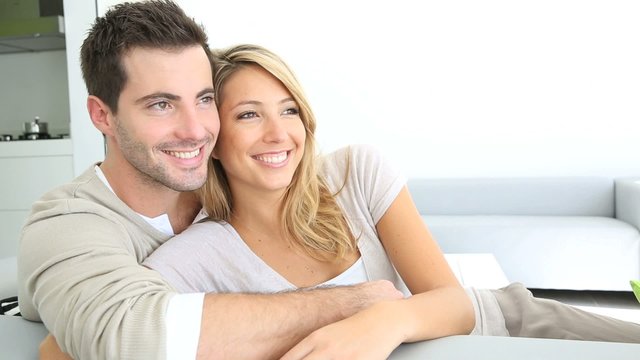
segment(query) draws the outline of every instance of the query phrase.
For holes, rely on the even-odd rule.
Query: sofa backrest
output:
[[[535,215],[566,216],[614,216],[614,179],[598,177],[570,177],[542,178],[467,178],[451,179],[417,178],[409,179],[408,187],[421,214],[426,215]]]

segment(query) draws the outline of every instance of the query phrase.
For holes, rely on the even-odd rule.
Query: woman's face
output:
[[[225,170],[232,192],[247,191],[284,191],[291,182],[295,171],[301,160],[304,151],[305,139],[305,129],[299,114],[299,107],[289,92],[280,81],[259,66],[251,65],[239,70],[227,79],[221,90],[222,102],[219,106],[220,120],[221,124],[219,137],[214,152],[214,157],[220,160]]]

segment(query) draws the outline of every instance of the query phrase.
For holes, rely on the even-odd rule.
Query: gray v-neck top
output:
[[[164,278],[180,292],[236,292],[269,293],[295,289],[297,288],[269,266],[248,247],[230,224],[208,221],[195,224],[164,244],[145,260],[145,264],[161,273]],[[341,149],[324,157],[321,166],[321,173],[332,191],[337,191],[345,184],[336,198],[353,233],[357,237],[361,258],[343,273],[321,285],[345,285],[374,280],[385,279],[392,281],[396,287],[408,296],[409,292],[392,265],[378,238],[375,226],[395,199],[405,184],[405,179],[386,162],[373,147],[358,145]]]

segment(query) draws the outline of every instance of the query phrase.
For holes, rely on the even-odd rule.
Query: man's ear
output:
[[[109,106],[105,103],[99,98],[93,95],[89,95],[87,99],[87,108],[91,119],[95,127],[105,135],[107,136],[114,135],[115,129],[115,125],[113,122],[113,114]]]
[[[218,157],[217,153],[215,145],[212,151],[211,156],[214,159],[219,160],[219,155]]]

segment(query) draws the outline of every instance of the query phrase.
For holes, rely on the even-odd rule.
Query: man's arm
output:
[[[70,356],[62,351],[57,343],[55,338],[50,334],[42,341],[39,347],[39,360],[73,360]]]
[[[198,359],[262,359],[279,358],[289,349],[312,332],[326,325],[346,318],[380,301],[399,299],[403,297],[402,293],[396,289],[391,282],[382,280],[351,286],[296,291],[284,293],[264,295],[230,294],[209,294],[205,297],[198,353]]]
[[[276,294],[255,295],[249,294],[209,294],[205,298],[198,354],[198,359],[262,359],[279,358],[289,349],[312,332],[326,325],[345,318],[380,301],[402,298],[402,294],[389,281],[376,281],[352,286],[305,290]],[[42,343],[40,349],[41,359],[71,359],[60,350],[53,337],[49,335]]]
[[[93,214],[80,213],[49,218],[31,224],[23,230],[18,259],[19,294],[21,312],[25,318],[32,320],[42,320],[61,346],[62,350],[75,358],[99,359],[104,358],[161,358],[165,350],[165,330],[163,318],[167,303],[175,293],[157,273],[138,264],[136,249],[124,227]]]

